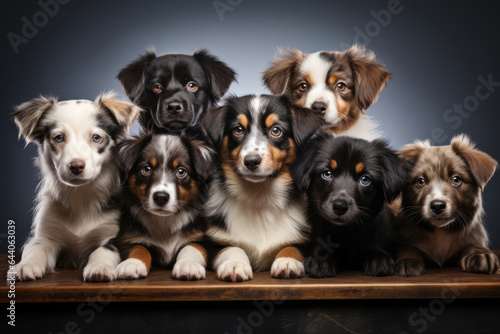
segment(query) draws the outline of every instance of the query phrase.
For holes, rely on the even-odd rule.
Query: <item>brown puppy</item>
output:
[[[425,272],[425,263],[443,265],[459,265],[462,270],[469,272],[494,274],[500,266],[499,258],[488,248],[488,237],[483,224],[482,191],[497,167],[497,162],[488,155],[476,149],[474,145],[467,136],[462,134],[454,137],[449,146],[430,147],[429,142],[417,142],[407,145],[400,151],[400,156],[414,164],[410,180],[404,188],[402,194],[402,209],[396,226],[397,238],[400,245],[395,266],[396,275],[405,276],[418,276]]]

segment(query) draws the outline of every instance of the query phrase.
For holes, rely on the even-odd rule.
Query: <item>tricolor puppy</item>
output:
[[[118,232],[120,211],[113,197],[119,190],[119,174],[112,158],[112,149],[118,141],[126,135],[133,122],[140,112],[139,108],[127,102],[118,100],[109,94],[98,97],[94,102],[85,100],[74,100],[59,102],[53,98],[40,97],[16,107],[13,116],[22,137],[28,142],[37,142],[39,154],[36,163],[41,172],[41,182],[38,188],[34,218],[31,235],[24,247],[21,262],[15,266],[15,273],[20,281],[40,279],[56,267],[83,268],[83,280],[88,281],[109,281],[116,278],[115,268],[120,259],[117,250],[109,242]]]
[[[372,140],[380,137],[380,133],[376,130],[377,124],[364,113],[376,100],[390,78],[390,72],[386,70],[383,64],[377,61],[373,52],[368,52],[363,48],[355,45],[344,52],[329,52],[323,51],[309,54],[305,54],[296,49],[285,50],[280,51],[280,57],[274,59],[270,67],[264,72],[263,80],[273,94],[287,94],[294,105],[310,109],[315,112],[323,115],[325,123],[322,128],[328,128],[337,135],[345,135]]]
[[[193,280],[205,278],[206,252],[199,244],[203,236],[203,226],[199,219],[199,208],[202,203],[202,198],[204,183],[215,166],[215,152],[204,143],[183,135],[162,135],[145,134],[123,142],[116,149],[116,156],[125,180],[121,195],[122,211],[119,234],[113,242],[120,251],[123,261],[117,266],[118,278],[125,279],[135,279],[147,276],[152,264],[158,267],[173,267],[173,277],[177,279]]]
[[[402,193],[402,209],[397,226],[397,240],[400,246],[396,264],[396,273],[401,276],[418,276],[424,273],[426,264],[435,266],[458,265],[463,270],[469,272],[494,274],[500,266],[499,258],[488,247],[488,237],[483,222],[482,191],[492,176],[498,164],[488,155],[476,149],[474,145],[467,136],[462,134],[452,138],[450,146],[431,147],[428,141],[424,142],[419,141],[405,146],[400,152],[401,156],[413,164],[413,171]]]
[[[161,132],[166,130],[179,132],[189,127],[197,127],[201,115],[215,104],[227,91],[230,85],[235,79],[235,72],[225,64],[204,50],[197,51],[193,55],[175,54],[168,54],[157,57],[153,50],[149,50],[119,72],[118,77],[128,97],[138,105],[147,111],[140,116],[139,121],[143,128],[157,132]]]
[[[308,218],[312,231],[311,244],[305,262],[305,269],[308,276],[315,277],[337,276],[340,270],[353,269],[362,269],[365,275],[376,276],[385,276],[394,274],[393,261],[390,254],[392,242],[391,224],[394,216],[386,204],[391,202],[400,193],[409,171],[409,164],[398,156],[388,146],[386,142],[381,140],[367,141],[362,139],[347,137],[335,137],[331,132],[320,130],[301,150],[292,169],[292,175],[296,179],[300,189],[306,193],[308,198]]]
[[[207,114],[202,123],[217,147],[221,162],[210,188],[210,197],[206,205],[206,217],[209,224],[206,235],[213,249],[212,265],[220,280],[233,281],[244,281],[252,279],[254,271],[271,270],[271,276],[279,278],[292,278],[304,276],[303,257],[296,246],[306,241],[308,229],[305,214],[305,203],[292,180],[289,169],[294,160],[298,137],[307,134],[307,127],[316,128],[318,124],[308,123],[306,118],[298,124],[294,121],[289,102],[285,97],[266,95],[250,95],[241,97],[232,97],[227,100],[224,106]]]

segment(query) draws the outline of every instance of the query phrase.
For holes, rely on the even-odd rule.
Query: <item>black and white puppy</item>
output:
[[[289,169],[294,160],[298,141],[307,134],[307,128],[314,129],[319,125],[313,123],[309,124],[306,118],[299,122],[295,121],[290,104],[285,97],[266,95],[251,95],[240,97],[232,97],[227,100],[224,106],[208,113],[202,123],[216,145],[221,161],[210,188],[210,197],[206,205],[206,217],[208,224],[206,235],[212,250],[209,257],[219,279],[229,281],[245,281],[253,278],[253,271],[271,270],[271,276],[279,278],[292,278],[304,276],[303,257],[296,246],[306,242],[308,229],[305,213],[305,203],[293,181]]]
[[[157,267],[173,267],[173,277],[177,279],[205,279],[206,253],[199,243],[203,237],[203,226],[199,218],[199,209],[202,202],[204,183],[215,166],[215,152],[202,141],[194,140],[186,135],[145,134],[123,142],[116,147],[116,158],[124,177],[124,183],[121,195],[122,211],[119,234],[113,242],[120,251],[123,261],[117,267],[118,279],[133,279],[146,277],[152,264]]]
[[[179,132],[189,127],[197,127],[202,114],[217,103],[222,96],[226,93],[230,85],[235,79],[235,72],[225,64],[205,50],[196,51],[193,55],[175,54],[169,54],[157,56],[153,50],[148,50],[136,60],[121,70],[117,77],[121,83],[128,97],[139,106],[147,111],[139,117],[139,122],[144,129],[160,132],[169,131]]]
[[[74,100],[59,102],[53,98],[40,97],[16,107],[13,115],[21,136],[28,142],[37,142],[39,154],[36,163],[42,173],[38,192],[31,236],[24,246],[21,262],[15,266],[15,274],[20,281],[40,279],[56,267],[83,268],[83,280],[88,281],[109,281],[116,278],[116,267],[120,259],[117,250],[109,242],[118,233],[119,208],[113,196],[119,191],[119,173],[113,161],[112,148],[125,136],[141,109],[127,102],[121,101],[109,94],[104,94],[94,101],[82,100]]]
[[[385,276],[394,274],[394,262],[390,255],[392,234],[390,228],[394,216],[385,203],[394,200],[401,190],[410,167],[390,149],[385,141],[377,140],[370,142],[362,139],[347,137],[334,138],[333,133],[321,131],[311,138],[300,152],[292,169],[292,174],[302,191],[306,193],[308,198],[308,218],[312,231],[311,244],[305,263],[306,274],[312,277],[323,277],[336,276],[340,270],[351,269],[362,269],[365,275],[376,276]]]

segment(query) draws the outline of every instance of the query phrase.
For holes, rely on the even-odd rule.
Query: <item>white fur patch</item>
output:
[[[288,257],[284,257],[278,258],[273,262],[271,269],[271,276],[275,278],[297,278],[304,277],[305,273],[304,264],[296,259]]]
[[[134,258],[128,258],[120,263],[116,268],[117,276],[118,279],[137,279],[147,277],[148,273],[147,267],[141,260]]]
[[[116,279],[117,275],[116,268],[120,260],[119,254],[116,252],[103,247],[97,249],[90,255],[88,263],[83,271],[83,277],[84,281],[112,281]]]
[[[206,275],[206,262],[202,254],[194,247],[187,245],[179,253],[175,264],[173,268],[172,274],[175,279],[198,280],[205,279]]]
[[[237,247],[229,247],[220,252],[214,262],[214,267],[216,271],[219,280],[230,281],[236,282],[237,281],[244,281],[251,280],[253,277],[252,267],[251,266],[248,257],[242,249]]]

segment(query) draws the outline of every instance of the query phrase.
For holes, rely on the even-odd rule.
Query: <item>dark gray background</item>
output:
[[[447,142],[433,140],[433,144],[446,144],[455,133],[468,132],[481,149],[500,161],[500,149],[498,144],[500,87],[495,88],[488,98],[478,103],[460,125],[443,120],[446,110],[465,101],[471,102],[481,78],[492,76],[493,81],[500,82],[500,52],[498,39],[500,6],[493,1],[444,4],[433,1],[426,2],[401,0],[398,14],[391,14],[390,23],[382,25],[371,15],[388,9],[388,1],[275,1],[223,0],[219,2],[234,4],[220,18],[212,1],[96,1],[72,0],[68,4],[60,5],[58,10],[28,43],[19,46],[19,53],[15,53],[7,37],[10,32],[21,35],[23,16],[33,23],[33,16],[42,9],[36,1],[3,2],[0,22],[3,36],[1,45],[2,97],[0,101],[2,110],[1,127],[3,159],[0,165],[1,209],[0,251],[6,252],[7,220],[15,220],[18,252],[28,234],[31,222],[31,209],[37,182],[37,172],[32,163],[37,147],[32,144],[24,148],[24,141],[17,141],[17,129],[7,115],[11,107],[42,94],[54,94],[62,99],[95,98],[101,91],[114,90],[126,98],[115,76],[121,68],[137,57],[147,47],[155,45],[158,53],[191,53],[199,48],[207,48],[238,71],[238,84],[233,84],[229,91],[236,94],[268,93],[261,82],[261,74],[279,47],[294,47],[306,52],[342,49],[356,41],[373,50],[394,76],[369,112],[378,122],[395,149],[416,139],[430,138],[435,128],[442,128]],[[486,221],[494,248],[500,248],[500,175],[495,175],[485,190]],[[365,38],[356,37],[360,30],[365,34]]]

